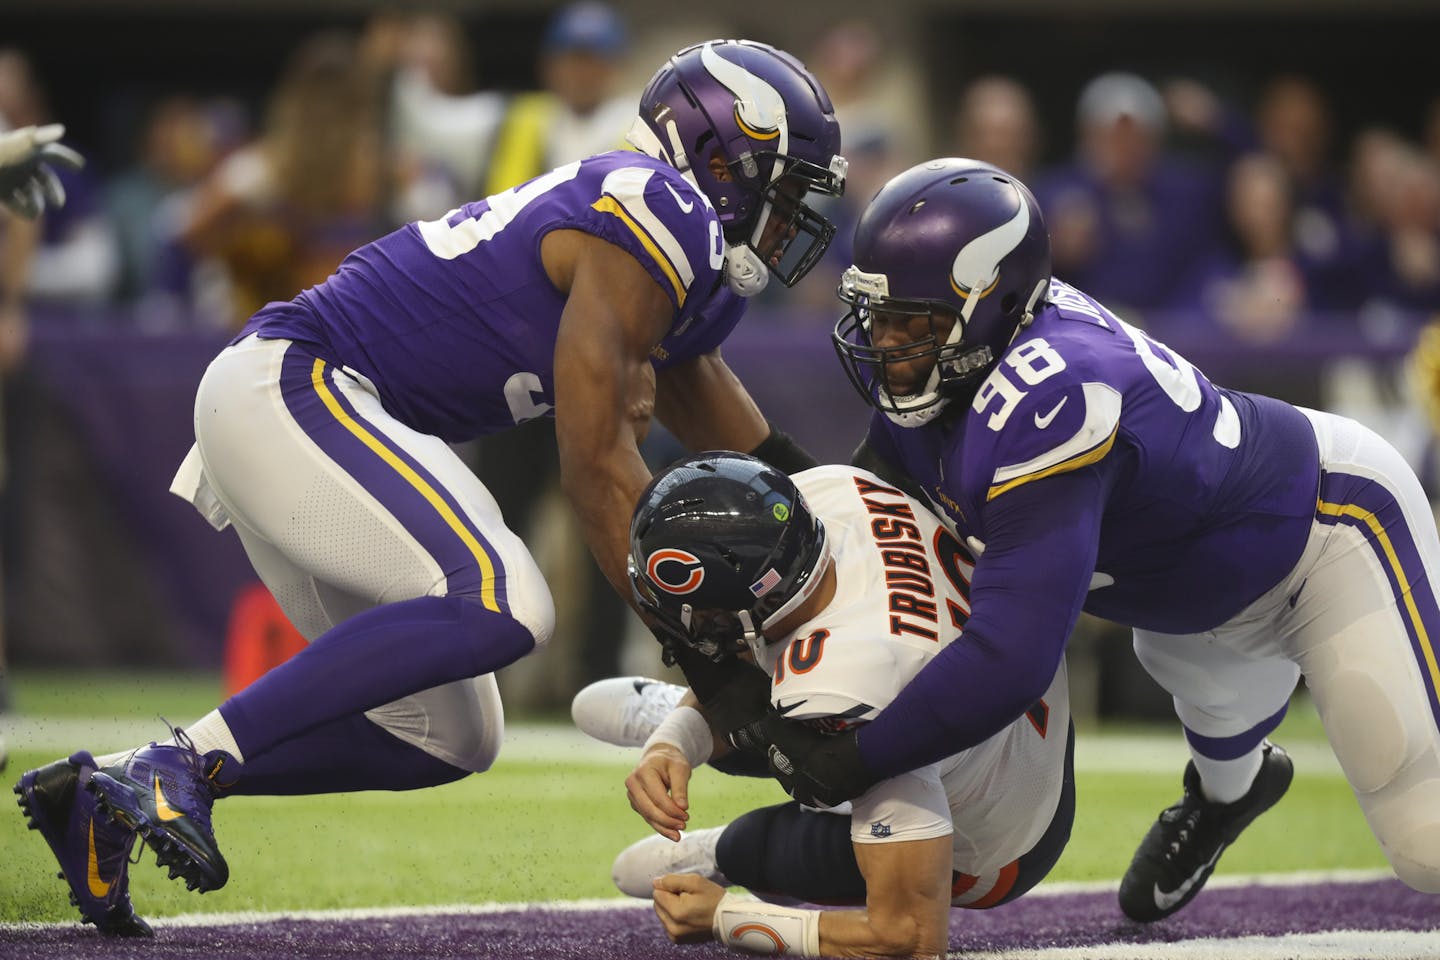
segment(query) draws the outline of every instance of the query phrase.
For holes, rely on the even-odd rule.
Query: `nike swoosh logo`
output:
[[[1055,418],[1063,407],[1068,401],[1068,396],[1061,399],[1059,403],[1047,413],[1043,415],[1037,413],[1034,418],[1034,422],[1037,429],[1046,429]]]
[[[157,772],[154,777],[154,797],[157,814],[161,821],[170,821],[184,816],[183,812],[176,810],[170,806],[163,793],[161,782]]]
[[[1157,883],[1154,887],[1153,896],[1156,907],[1163,911],[1167,911],[1184,898],[1190,891],[1207,873],[1212,868],[1227,845],[1223,843],[1212,857],[1171,893],[1163,893]]]
[[[94,821],[92,817],[89,823],[87,875],[87,884],[90,894],[98,899],[104,899],[110,892],[113,882],[107,882],[100,876],[94,834]]]
[[[802,706],[809,702],[806,698],[786,704],[777,705],[777,711],[782,716],[787,715]]]
[[[694,201],[685,201],[678,193],[670,183],[666,182],[664,185],[671,194],[683,213],[689,214],[694,208]]]

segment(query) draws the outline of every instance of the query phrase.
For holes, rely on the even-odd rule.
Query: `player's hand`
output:
[[[655,910],[670,939],[677,944],[705,942],[713,939],[713,919],[715,910],[726,892],[721,886],[696,874],[668,874],[653,880]]]
[[[53,168],[56,165],[76,170],[84,165],[84,158],[74,150],[58,142],[65,132],[62,124],[50,124],[43,126],[28,126],[0,134],[0,203],[16,214],[31,219],[38,217],[46,208],[63,206],[66,199],[65,190]]]
[[[630,805],[656,832],[677,843],[688,821],[688,786],[693,769],[679,749],[671,744],[657,743],[646,751],[635,768],[627,777],[625,782]]]
[[[856,728],[839,734],[822,732],[803,723],[786,719],[777,712],[772,712],[763,719],[733,731],[728,737],[733,747],[753,753],[762,750],[768,755],[771,774],[793,798],[803,804],[820,808],[830,808],[862,794],[880,780],[866,768],[859,754]]]

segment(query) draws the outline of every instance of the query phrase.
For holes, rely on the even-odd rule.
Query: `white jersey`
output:
[[[772,704],[789,718],[821,721],[839,728],[871,720],[932,657],[958,636],[969,613],[969,582],[974,560],[950,531],[924,506],[865,471],[847,466],[822,466],[792,476],[810,508],[825,526],[836,566],[837,594],[822,612],[786,638],[767,647],[762,665],[772,677]],[[861,844],[934,838],[953,833],[954,870],[972,877],[990,877],[1034,846],[1052,820],[1060,799],[1070,715],[1064,661],[1043,698],[1028,714],[985,741],[944,760],[880,783],[852,802],[852,840]],[[984,896],[985,887],[978,884],[973,896]]]

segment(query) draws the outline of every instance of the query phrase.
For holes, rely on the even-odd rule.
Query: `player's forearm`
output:
[[[688,688],[677,705],[677,709],[681,707],[689,707],[695,710],[705,721],[711,737],[712,747],[708,759],[713,760],[727,755],[732,749],[726,735],[727,731],[717,730],[714,723],[709,718],[703,706],[693,690]]]
[[[1103,484],[1093,475],[1068,474],[1019,487],[994,501],[986,516],[989,540],[976,565],[971,587],[972,614],[961,635],[927,664],[875,720],[859,731],[857,743],[862,763],[879,777],[893,776],[980,743],[1021,716],[1048,689],[1084,600],[1095,564]]]
[[[1045,691],[1059,659],[1045,663],[1040,659],[1012,653],[1018,642],[1007,648],[968,631],[926,665],[876,719],[860,730],[857,743],[864,766],[878,778],[890,777],[936,761],[982,742],[1022,715]]]
[[[651,476],[634,443],[617,438],[616,445],[602,454],[592,456],[587,450],[578,450],[562,441],[560,447],[562,486],[576,513],[584,537],[602,571],[620,595],[630,602],[631,592],[626,567],[630,516],[639,497]]]
[[[946,924],[943,920],[938,924],[909,917],[882,925],[873,923],[869,911],[823,911],[820,916],[820,954],[826,956],[880,958],[897,957],[938,958],[944,954],[948,940]]]

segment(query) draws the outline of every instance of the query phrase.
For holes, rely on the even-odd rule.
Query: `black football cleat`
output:
[[[1127,918],[1142,922],[1161,920],[1182,908],[1203,888],[1223,852],[1255,818],[1271,807],[1285,794],[1293,778],[1293,765],[1287,753],[1280,747],[1269,743],[1264,747],[1260,769],[1249,791],[1241,799],[1225,805],[1204,800],[1198,773],[1193,762],[1187,764],[1183,779],[1183,797],[1161,813],[1141,843],[1121,882],[1118,901]]]

